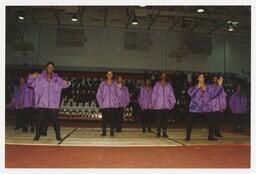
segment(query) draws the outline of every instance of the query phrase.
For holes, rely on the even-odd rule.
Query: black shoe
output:
[[[185,140],[186,141],[190,141],[190,137],[186,137]]]
[[[59,138],[56,138],[57,142],[57,144],[61,144],[63,140],[60,136]]]
[[[106,132],[102,132],[101,136],[106,136]]]
[[[47,136],[47,132],[44,132],[40,135],[44,136]]]
[[[156,136],[156,137],[160,137],[161,135],[161,133],[159,131]]]
[[[110,136],[114,136],[114,131],[110,131]]]
[[[34,136],[33,141],[38,141],[39,139],[39,137],[35,137]]]
[[[219,140],[218,139],[214,137],[208,137],[208,140],[215,141]]]
[[[151,128],[148,128],[148,132],[152,132]]]
[[[169,136],[165,133],[167,132],[163,132],[163,135],[162,136],[166,138]]]
[[[144,127],[142,131],[144,134],[146,131],[146,129]]]

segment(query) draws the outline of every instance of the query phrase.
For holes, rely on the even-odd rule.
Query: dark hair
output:
[[[49,66],[47,65],[53,65],[51,66],[55,67],[55,63],[51,61],[50,61],[46,63],[45,67]]]
[[[205,73],[203,72],[199,72],[197,75],[197,79],[201,74],[204,75],[205,78]]]
[[[159,74],[160,76],[164,73],[167,74],[166,71],[161,71]]]
[[[149,78],[145,78],[144,81],[146,82],[148,79],[151,83],[151,79]]]

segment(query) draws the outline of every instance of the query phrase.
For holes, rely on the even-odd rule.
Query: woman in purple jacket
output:
[[[191,134],[194,118],[199,116],[202,115],[208,118],[209,124],[209,131],[208,140],[217,140],[214,136],[214,127],[215,129],[214,122],[214,117],[211,111],[212,111],[211,106],[211,100],[218,96],[223,89],[222,82],[223,84],[223,77],[218,78],[218,84],[217,86],[209,85],[205,84],[205,77],[203,73],[199,73],[197,80],[198,80],[198,84],[196,86],[189,88],[188,93],[191,98],[190,104],[189,107],[189,114],[187,118],[186,132],[186,136],[185,141],[189,141],[191,137]]]
[[[41,131],[44,123],[48,116],[49,117],[50,117],[53,124],[56,135],[56,140],[60,142],[62,141],[62,139],[60,133],[60,126],[58,118],[58,111],[60,103],[60,98],[62,89],[70,86],[70,82],[68,82],[59,77],[56,73],[54,73],[55,64],[52,62],[48,62],[45,67],[45,71],[44,69],[40,74],[36,73],[29,75],[28,79],[27,84],[34,89],[35,97],[35,106],[37,109],[38,113],[38,117],[36,123],[36,132],[35,136],[33,140],[35,141],[39,140]]]
[[[116,132],[120,132],[122,131],[123,121],[123,116],[125,107],[127,107],[130,101],[130,98],[128,88],[124,85],[124,81],[122,77],[120,76],[118,76],[117,81],[117,85],[120,90],[121,94],[120,97],[120,105],[118,109],[118,114],[116,126]]]
[[[106,75],[106,80],[105,80],[101,82],[97,91],[96,98],[100,108],[102,115],[102,132],[101,136],[106,136],[106,131],[108,122],[110,125],[110,136],[114,136],[114,133],[116,118],[118,114],[118,109],[120,105],[120,99],[121,93],[118,87],[116,82],[113,79],[113,75],[112,71],[108,71]]]
[[[33,132],[34,132],[34,122],[35,118],[34,107],[35,103],[34,98],[34,92],[33,88],[29,87],[27,83],[26,82],[23,86],[23,97],[22,102],[23,110],[22,115],[24,122],[23,121],[24,126],[24,130],[23,131],[27,132],[28,130],[29,125],[30,127],[30,131]]]
[[[246,95],[242,93],[240,84],[238,85],[237,84],[235,93],[231,96],[229,101],[229,105],[231,109],[233,117],[234,131],[242,131],[243,124],[246,111],[247,111],[247,99]]]
[[[160,75],[160,81],[157,82],[154,86],[152,94],[152,106],[155,111],[156,115],[157,133],[157,137],[160,137],[161,135],[161,128],[162,130],[162,136],[164,137],[168,137],[167,132],[166,134],[167,130],[168,122],[169,112],[174,106],[176,102],[176,99],[174,94],[173,89],[171,85],[167,80],[167,76],[165,72],[161,72]]]
[[[14,94],[11,101],[11,105],[14,107],[15,111],[15,117],[16,125],[15,130],[18,130],[19,128],[23,128],[24,131],[25,129],[23,122],[24,123],[22,116],[23,118],[23,106],[22,102],[24,94],[24,90],[23,90],[24,88],[25,80],[22,76],[19,80],[19,83],[15,91],[14,90]]]
[[[221,121],[222,118],[227,105],[226,99],[226,95],[227,96],[225,91],[224,88],[223,89],[219,94],[218,96],[214,98],[210,101],[211,107],[211,113],[212,111],[214,115],[213,115],[215,122],[214,127],[215,125],[214,134],[217,137],[222,137],[222,135],[220,131],[220,127]],[[213,84],[213,86],[218,87],[218,77],[215,75],[212,80]]]
[[[146,131],[146,127],[148,128],[148,132],[151,132],[151,126],[153,123],[153,115],[152,104],[152,100],[151,95],[152,97],[152,90],[153,92],[151,85],[150,79],[146,79],[145,82],[144,86],[140,89],[139,98],[138,97],[138,102],[142,111],[141,119],[142,125],[142,132],[145,133]]]

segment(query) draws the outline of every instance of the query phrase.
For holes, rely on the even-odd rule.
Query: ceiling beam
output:
[[[61,25],[61,21],[59,16],[59,12],[57,8],[58,7],[53,7],[54,13],[54,15],[56,19],[58,25]]]
[[[28,13],[31,18],[36,25],[38,23],[34,15],[34,13],[35,9],[33,7],[29,7],[31,8],[28,8]]]
[[[150,30],[152,26],[156,20],[160,13],[160,10],[157,10],[157,11],[152,18],[152,19],[148,27],[147,26],[147,30]]]
[[[172,30],[179,22],[181,20],[177,19],[174,19],[172,23],[169,27],[168,30]]]
[[[235,12],[231,15],[225,19],[215,27],[211,29],[208,33],[209,34],[211,34],[217,30],[221,27],[225,25],[226,25],[227,21],[231,20],[239,15],[240,15],[240,13],[247,7],[243,7],[241,8],[237,11]]]
[[[176,16],[177,17],[181,17],[196,18],[205,19],[210,20],[208,19],[217,20],[225,19],[230,16],[227,15],[219,14],[209,14],[205,13],[201,14],[194,12],[188,12],[184,13],[183,11],[176,11],[178,10],[173,11],[165,10],[161,10],[159,16],[166,17]],[[145,17],[147,15],[153,15],[152,10],[144,8],[135,8],[136,15],[139,17]],[[245,19],[248,17],[246,16],[242,17]]]
[[[83,17],[85,9],[85,7],[83,6],[78,8],[78,12],[80,24],[80,26],[83,26]]]
[[[130,21],[132,16],[130,10],[131,12],[129,5],[126,10],[127,18],[126,28],[130,27],[129,26]]]

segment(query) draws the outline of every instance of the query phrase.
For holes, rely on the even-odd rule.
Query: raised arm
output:
[[[27,85],[32,88],[35,88],[37,85],[39,80],[40,74],[39,74],[36,72],[37,73],[29,74],[27,81]]]
[[[220,95],[222,92],[224,90],[222,85],[215,86],[211,85],[209,85],[209,86],[211,93],[211,99],[213,99]]]
[[[192,98],[195,96],[193,95],[197,95],[195,94],[199,91],[199,87],[197,85],[188,89],[188,95]]]
[[[71,84],[71,82],[69,81],[67,81],[59,77],[57,77],[57,82],[59,87],[62,89],[68,88]]]

